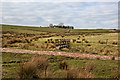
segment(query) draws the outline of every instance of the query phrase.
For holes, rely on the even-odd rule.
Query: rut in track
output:
[[[48,51],[37,51],[29,50],[19,49],[5,48],[0,48],[1,52],[5,52],[18,53],[30,53],[35,54],[46,55],[50,55],[59,56],[57,55],[62,56],[73,57],[77,57],[83,59],[85,58],[90,59],[94,59],[107,60],[112,60],[113,58],[114,57],[116,61],[117,60],[120,60],[120,57],[115,56],[111,56],[98,55],[88,54],[80,53],[76,53],[62,52]]]

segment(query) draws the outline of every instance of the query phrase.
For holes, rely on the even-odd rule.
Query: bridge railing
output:
[[[58,39],[52,40],[54,39],[48,39],[48,43],[53,43],[57,46],[59,46],[61,48],[70,48],[70,39]]]

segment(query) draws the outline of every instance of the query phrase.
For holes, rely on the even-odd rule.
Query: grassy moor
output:
[[[21,26],[5,25],[1,25],[2,27],[2,50],[3,48],[2,57],[2,77],[5,78],[29,79],[50,78],[102,78],[112,78],[117,79],[120,74],[118,68],[118,60],[120,59],[118,56],[118,46],[120,46],[118,42],[118,33],[119,31],[115,29],[65,29],[61,28],[41,27],[33,27]]]

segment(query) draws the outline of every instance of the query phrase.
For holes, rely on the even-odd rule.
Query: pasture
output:
[[[109,56],[118,56],[118,49],[119,44],[118,41],[118,30],[108,29],[100,29],[96,30],[92,29],[91,30],[83,29],[64,29],[58,28],[38,27],[34,27],[18,26],[2,25],[2,48],[9,48],[30,50],[47,51],[51,51],[66,52],[84,54],[104,55]],[[33,58],[40,55],[34,54],[30,54],[22,53],[24,54],[14,53],[2,53],[2,58],[3,58],[2,62],[3,72],[3,78],[23,78],[26,76],[27,79],[29,77],[27,76],[34,78],[32,77],[38,78],[36,77],[43,78],[71,78],[70,75],[74,78],[112,78],[116,77],[118,69],[118,61],[114,60],[103,60],[95,59],[97,60],[84,59],[68,57],[60,56],[42,55],[42,57],[38,58]],[[31,71],[33,67],[34,68],[36,69],[35,74],[36,75],[30,74],[28,74],[28,76],[24,75],[24,77],[21,74],[23,68],[31,66],[25,66],[25,64],[29,64],[32,63],[32,60],[36,62],[37,60],[41,62],[45,61],[45,64],[41,63],[40,62],[39,69],[35,67],[32,66]],[[70,41],[69,46],[70,44],[70,48],[64,48],[60,49],[60,46],[57,46],[55,41],[57,40],[55,39],[63,40],[62,43],[64,43],[64,41],[68,40]],[[75,74],[71,72],[76,71],[77,75],[72,75]],[[45,67],[41,68],[41,64]],[[38,62],[33,65],[38,65]],[[89,65],[91,66],[89,68],[88,64]],[[93,67],[95,68],[93,70],[92,66]],[[82,75],[81,71],[82,72],[84,73]],[[65,65],[67,66],[63,66],[63,64]],[[65,68],[68,67],[68,69]],[[85,75],[90,75],[88,76]]]
[[[71,68],[76,70],[76,76],[82,69],[84,72],[84,68],[89,66],[93,67],[95,68],[91,71],[93,75],[93,78],[112,78],[116,76],[118,68],[118,61],[112,60],[104,60],[106,61],[98,60],[89,60],[85,59],[73,58],[61,56],[50,56],[42,55],[42,57],[48,57],[49,66],[48,67],[46,77],[49,78],[66,78],[65,72],[70,70],[69,69],[71,69]],[[3,70],[2,68],[3,74],[3,78],[18,78],[19,76],[18,71],[19,73],[21,63],[24,62],[25,62],[25,63],[29,61],[32,57],[38,56],[40,55],[31,54],[27,54],[11,53],[2,53],[3,60],[2,63]],[[63,70],[59,68],[60,66],[59,67],[60,62],[66,62],[68,66],[68,69],[69,70]],[[41,71],[36,74],[41,78],[45,78],[44,73],[44,71]],[[93,64],[95,65],[90,65],[90,63]],[[86,77],[84,76],[82,77],[80,78],[82,78]],[[86,75],[88,74],[90,73],[86,73]],[[79,77],[74,77],[77,78]]]
[[[118,33],[113,30],[103,30],[101,33],[99,32],[100,30],[70,30],[66,29],[50,28],[46,28],[42,27],[38,28],[29,27],[11,26],[3,26],[2,29],[3,34],[2,37],[3,46],[1,47],[12,48],[28,49],[33,50],[46,50],[51,51],[49,50],[56,51],[74,52],[81,53],[96,54],[103,55],[107,55],[118,56]],[[59,50],[58,46],[55,46],[54,43],[46,43],[48,39],[52,39],[53,41],[54,42],[56,38],[57,39],[70,39],[70,47],[72,48],[68,49],[64,48],[65,49]],[[110,32],[110,31],[114,31],[115,32]],[[74,31],[78,31],[76,32]],[[67,32],[68,31],[70,32]],[[79,31],[79,34],[78,32]]]

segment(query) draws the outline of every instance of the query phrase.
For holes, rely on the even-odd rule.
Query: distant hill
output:
[[[53,33],[69,33],[67,32],[71,33],[75,33],[86,32],[118,32],[118,30],[114,29],[68,29],[58,28],[44,27],[35,27],[23,26],[9,25],[1,25],[2,27],[2,31],[10,31],[22,33],[36,33],[34,34],[39,33],[37,34],[41,33],[45,33],[43,34],[51,32],[50,33],[52,32]]]

